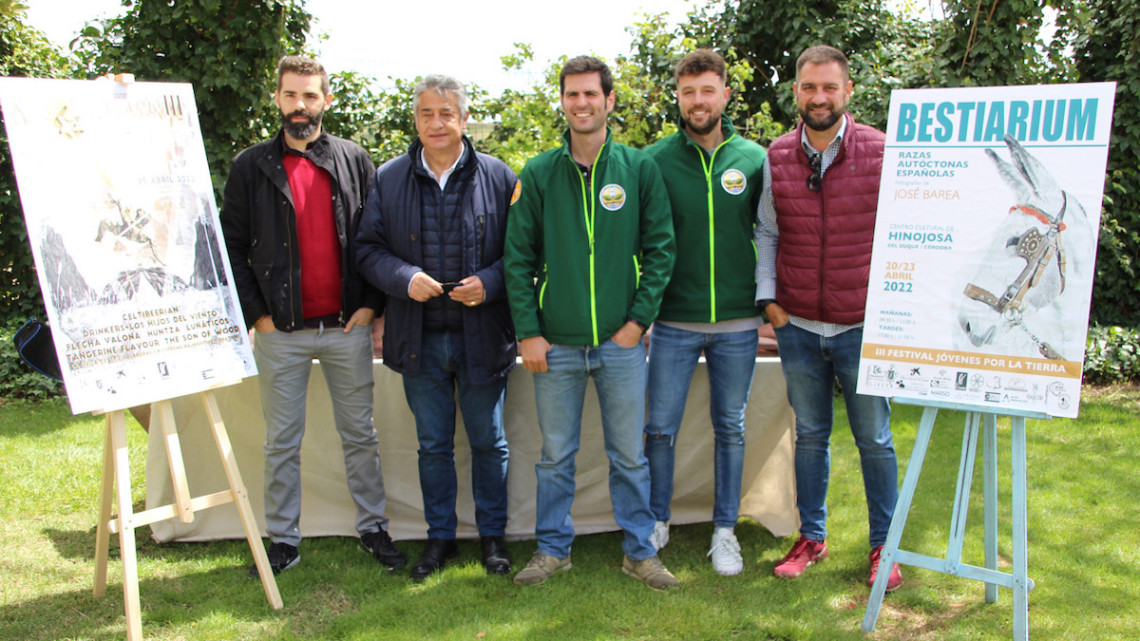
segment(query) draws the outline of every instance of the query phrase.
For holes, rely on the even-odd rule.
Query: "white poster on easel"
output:
[[[31,246],[72,411],[114,410],[188,394],[257,374],[225,251],[191,85],[183,84],[1,78],[0,97]]]
[[[863,394],[957,403],[1001,411],[1020,410],[1074,418],[1077,414],[1115,89],[1115,83],[910,90],[892,92],[871,268],[858,391]]]

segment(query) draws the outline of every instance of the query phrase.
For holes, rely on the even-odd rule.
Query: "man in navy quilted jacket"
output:
[[[468,97],[463,84],[448,76],[430,75],[415,88],[412,101],[418,136],[406,153],[381,165],[372,182],[357,240],[357,262],[361,275],[387,295],[383,360],[387,366],[402,374],[406,398],[415,420],[419,445],[419,470],[428,538],[423,553],[410,569],[411,578],[422,581],[457,554],[457,479],[454,451],[456,392],[471,448],[472,485],[476,523],[481,539],[482,561],[489,574],[507,574],[512,563],[503,539],[507,520],[508,448],[504,430],[503,413],[507,376],[516,359],[515,337],[504,285],[502,259],[507,214],[519,181],[505,163],[476,151],[464,134],[468,117]]]

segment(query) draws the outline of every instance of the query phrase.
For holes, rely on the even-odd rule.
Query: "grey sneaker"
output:
[[[669,522],[657,521],[656,520],[653,531],[650,537],[650,542],[658,552],[667,545],[669,540]]]
[[[717,573],[723,576],[730,576],[739,574],[743,569],[743,561],[740,546],[731,528],[721,527],[715,529],[708,554],[711,558],[714,569]]]
[[[657,556],[639,561],[635,561],[626,555],[621,566],[624,573],[642,582],[653,589],[663,591],[679,586],[679,581],[664,565]]]
[[[572,566],[570,556],[559,558],[536,551],[526,567],[515,575],[513,582],[518,585],[536,585],[544,582],[556,572],[570,570]]]

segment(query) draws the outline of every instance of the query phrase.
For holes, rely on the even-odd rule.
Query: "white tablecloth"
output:
[[[759,358],[747,414],[746,453],[741,514],[753,518],[777,536],[786,536],[797,529],[793,466],[794,417],[786,399],[785,384],[778,358]],[[348,494],[339,439],[332,422],[331,404],[319,364],[314,363],[308,396],[307,430],[302,449],[302,535],[307,537],[335,535],[354,536],[355,509]],[[376,361],[375,369],[375,411],[391,535],[396,539],[426,539],[417,469],[417,446],[413,418],[406,404],[400,376]],[[541,435],[537,426],[532,375],[519,366],[510,375],[505,411],[506,430],[510,449],[508,538],[534,538],[536,479],[534,465],[540,459]],[[707,372],[703,364],[696,370],[678,442],[672,524],[710,521],[713,501],[713,435],[708,414]],[[264,533],[263,508],[264,428],[256,378],[248,378],[239,384],[214,391],[253,507]],[[597,398],[590,385],[583,417],[582,444],[577,460],[577,493],[572,513],[578,535],[616,530],[608,491],[608,463],[603,449]],[[198,395],[175,400],[174,407],[192,497],[226,489],[226,482]],[[245,537],[235,507],[226,505],[198,512],[190,525],[173,519],[151,525],[155,540],[197,541]],[[150,430],[147,463],[147,508],[164,505],[174,500],[160,428]],[[456,433],[456,455],[459,472],[458,537],[477,538],[471,494],[469,448],[461,421]]]

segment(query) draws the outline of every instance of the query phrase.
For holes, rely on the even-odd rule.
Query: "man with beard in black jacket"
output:
[[[301,488],[300,447],[305,430],[306,394],[312,358],[320,359],[334,408],[335,425],[341,437],[348,486],[356,508],[356,524],[361,546],[389,570],[407,564],[387,534],[386,499],[373,420],[372,320],[383,304],[383,296],[359,278],[354,268],[352,242],[374,167],[365,149],[322,131],[321,118],[332,101],[327,73],[316,60],[289,55],[280,61],[274,103],[282,112],[283,130],[274,138],[248,148],[235,157],[228,178],[220,218],[238,294],[247,325],[256,329],[254,352],[259,372],[259,387],[266,426],[265,507],[266,529],[271,541],[267,556],[275,575],[299,562]]]

